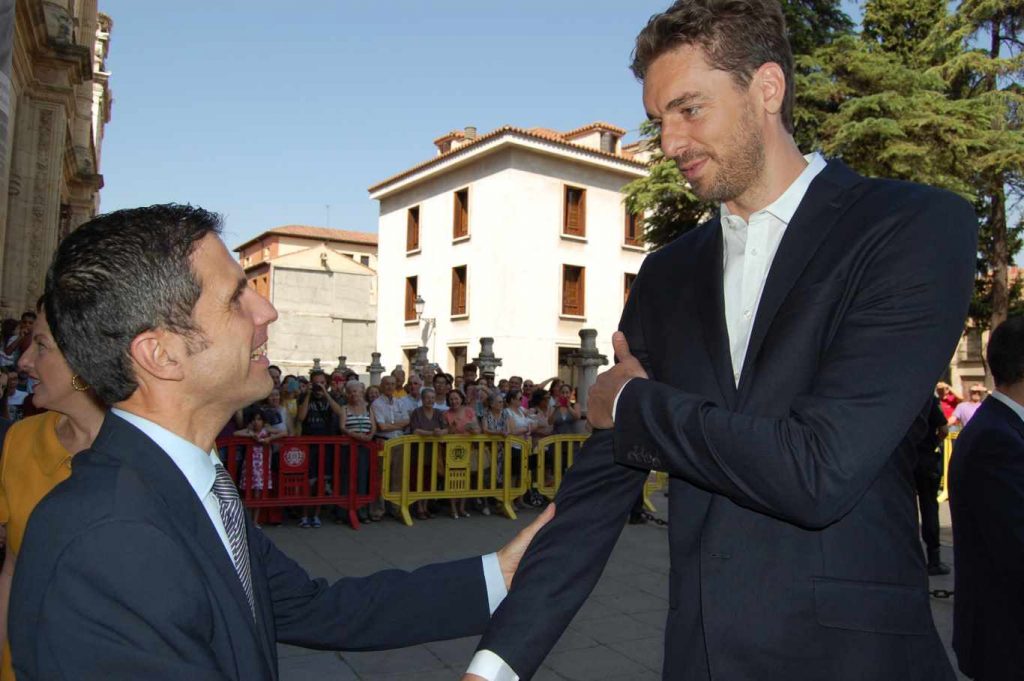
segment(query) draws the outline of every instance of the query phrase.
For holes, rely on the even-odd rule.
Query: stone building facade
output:
[[[597,351],[611,357],[610,335],[616,329],[628,290],[647,251],[639,242],[638,222],[624,210],[621,188],[648,171],[636,147],[621,144],[626,130],[606,123],[592,123],[567,132],[506,126],[479,136],[474,128],[452,132],[435,140],[436,156],[369,188],[371,198],[379,201],[380,287],[378,314],[378,349],[385,365],[408,364],[419,346],[426,347],[429,361],[456,375],[478,351],[480,337],[493,337],[495,354],[504,359],[498,375],[520,374],[538,381],[556,375],[573,381],[569,357],[580,348],[580,330],[597,329]],[[416,298],[421,300],[422,313],[417,315]]]
[[[98,11],[98,0],[10,0],[14,5],[9,82],[0,83],[0,108],[4,109],[6,123],[0,156],[0,317],[15,316],[32,307],[43,289],[45,272],[59,240],[97,213],[103,179],[99,168],[105,124],[110,120],[112,100],[106,66],[112,20]]]
[[[367,375],[372,353],[376,348],[377,284],[377,238],[375,234],[300,225],[291,225],[271,229],[235,248],[251,286],[275,305],[279,319],[270,326],[267,353],[271,363],[280,366],[285,373],[304,373],[313,367],[313,358],[320,358],[322,368],[331,369],[337,365],[339,356],[347,356],[346,365]]]

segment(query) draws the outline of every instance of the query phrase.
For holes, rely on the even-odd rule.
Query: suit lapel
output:
[[[830,161],[826,167],[815,177],[788,226],[772,262],[758,307],[744,361],[739,388],[741,392],[745,389],[748,376],[777,312],[812,257],[847,207],[856,197],[856,193],[846,191],[862,179],[840,161]]]
[[[232,562],[204,507],[187,479],[166,453],[148,437],[134,426],[115,415],[108,413],[93,448],[100,449],[136,472],[150,490],[166,506],[166,520],[177,527],[193,548],[197,547],[201,564],[212,566],[230,594],[225,607],[235,607],[250,624],[250,633],[257,640],[265,655],[269,654],[263,631],[258,631],[240,580]],[[270,611],[258,611],[258,618],[271,617]],[[267,667],[273,668],[272,659],[267,657]]]
[[[716,217],[706,225],[703,240],[697,245],[694,294],[702,334],[715,377],[727,406],[733,406],[736,398],[736,386],[733,373],[728,334],[725,321],[723,275],[723,241],[720,220]]]

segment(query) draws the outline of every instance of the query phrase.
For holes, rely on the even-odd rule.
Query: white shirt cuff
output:
[[[505,582],[496,553],[493,553],[482,556],[482,564],[488,598],[489,609],[492,616],[508,593]]]
[[[479,676],[489,681],[519,681],[519,676],[496,654],[488,650],[480,650],[474,656],[466,673]]]
[[[627,384],[634,378],[631,378],[626,380],[620,388],[613,401],[612,418],[613,423],[616,418],[617,409],[617,405],[620,397]]]

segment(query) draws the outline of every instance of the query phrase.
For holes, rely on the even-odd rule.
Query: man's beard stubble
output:
[[[742,195],[753,185],[763,171],[765,158],[762,130],[756,125],[751,107],[747,104],[744,108],[744,114],[738,123],[734,142],[723,149],[721,155],[705,150],[690,150],[673,158],[678,167],[682,167],[696,160],[706,158],[717,166],[717,171],[710,178],[706,177],[690,183],[691,190],[700,200],[712,203],[722,203],[733,200]]]

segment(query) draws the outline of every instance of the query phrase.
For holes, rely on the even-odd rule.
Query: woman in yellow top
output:
[[[35,406],[49,411],[22,420],[11,426],[4,441],[0,467],[0,523],[7,527],[7,551],[0,577],[0,639],[4,642],[0,681],[11,681],[15,678],[6,637],[7,614],[15,562],[29,517],[36,504],[51,490],[71,474],[71,455],[90,447],[101,426],[105,413],[94,394],[70,368],[53,340],[42,305],[34,326],[32,344],[19,359],[19,367],[37,381],[33,398]]]

